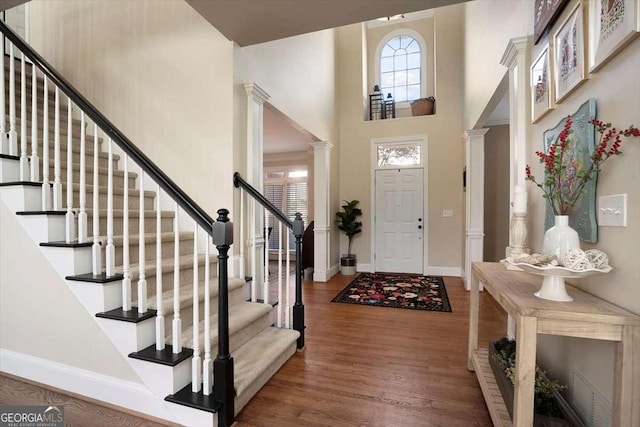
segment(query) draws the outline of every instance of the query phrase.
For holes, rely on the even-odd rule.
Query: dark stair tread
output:
[[[86,242],[80,243],[76,240],[69,243],[65,241],[42,242],[38,245],[45,247],[71,248],[90,247],[93,245],[93,242]]]
[[[130,352],[129,357],[150,362],[171,366],[175,366],[192,356],[193,350],[189,348],[183,348],[182,352],[177,354],[173,353],[171,345],[166,345],[164,350],[158,351],[156,348],[155,344],[154,344],[140,351],[131,353]]]
[[[66,280],[77,281],[89,282],[94,283],[107,283],[115,281],[123,280],[123,274],[117,273],[112,276],[107,276],[104,272],[96,276],[91,273],[89,273],[65,277]]]
[[[4,154],[0,154],[0,158],[8,159],[13,160],[18,160],[21,158],[18,156],[16,156]]]
[[[6,182],[0,183],[0,187],[17,186],[27,186],[38,187],[42,187],[42,183],[40,182],[28,181],[13,181],[11,182]]]
[[[66,215],[67,212],[63,210],[49,210],[47,211],[20,211],[15,213],[18,215],[28,216],[45,215],[51,215],[62,216]]]
[[[197,393],[192,393],[192,385],[191,383],[176,393],[165,398],[166,401],[213,413],[217,413],[222,408],[222,404],[214,398],[213,393],[207,396],[201,391]]]
[[[109,311],[96,314],[96,317],[133,323],[138,323],[156,316],[156,310],[148,309],[146,313],[141,314],[137,312],[137,307],[132,306],[131,310],[126,311],[122,310],[122,307]]]

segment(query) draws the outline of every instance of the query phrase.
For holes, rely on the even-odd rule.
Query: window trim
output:
[[[416,31],[411,29],[404,28],[392,31],[383,37],[376,48],[374,59],[374,80],[373,84],[381,85],[381,69],[380,64],[382,51],[388,42],[392,39],[399,36],[407,36],[416,40],[420,46],[421,58],[421,65],[420,79],[421,83],[420,92],[420,97],[423,98],[427,97],[428,92],[427,71],[427,45],[422,35]],[[396,108],[410,108],[411,101],[396,102]]]

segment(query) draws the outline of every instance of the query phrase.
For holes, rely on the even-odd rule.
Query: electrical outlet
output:
[[[443,210],[442,213],[442,217],[453,217],[453,210]]]
[[[604,196],[598,198],[598,226],[605,226],[626,227],[627,205],[627,194],[620,194],[618,195]]]

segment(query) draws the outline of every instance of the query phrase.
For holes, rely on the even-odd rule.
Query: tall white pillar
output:
[[[514,190],[516,185],[525,185],[526,149],[527,127],[530,120],[529,93],[529,64],[527,52],[530,41],[528,37],[512,38],[508,43],[500,63],[509,69],[510,129],[510,205],[510,218],[513,218],[513,208]],[[513,243],[510,235],[509,243],[511,247]]]
[[[467,291],[471,286],[471,266],[472,262],[483,260],[484,220],[484,143],[485,135],[489,129],[480,129],[466,130],[463,135],[465,146],[466,188],[465,198],[466,206],[465,231],[465,261],[463,278]]]
[[[515,185],[525,185],[526,150],[526,132],[530,117],[529,69],[528,50],[530,43],[530,37],[520,37],[509,40],[500,63],[509,69],[510,128],[510,226],[514,226],[513,206]],[[515,336],[515,320],[509,315],[508,322],[507,335],[511,337]],[[506,254],[510,254],[514,246],[514,233],[510,232],[509,245],[505,250]],[[522,220],[526,227],[526,217]]]
[[[330,155],[332,146],[329,142],[321,141],[312,143],[314,150],[314,272],[313,277],[314,281],[325,282],[329,280],[331,276],[330,253],[330,234],[332,219],[330,212],[329,200],[330,190]]]
[[[247,141],[246,150],[247,158],[246,181],[260,192],[264,194],[263,181],[263,113],[264,103],[271,97],[255,83],[244,84],[247,97]],[[251,275],[258,294],[256,298],[263,299],[262,293],[264,274],[265,241],[264,234],[264,215],[262,206],[249,197],[245,209],[245,218],[247,242],[240,243],[249,245],[244,254],[253,254],[255,258],[249,255],[247,260],[241,259],[241,263],[249,263],[245,269]],[[251,262],[255,262],[255,271],[252,271]]]

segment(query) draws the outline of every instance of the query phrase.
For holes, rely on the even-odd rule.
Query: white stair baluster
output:
[[[94,124],[94,142],[93,147],[94,151],[93,160],[93,217],[92,222],[93,234],[92,257],[93,275],[97,276],[102,273],[101,246],[99,236],[99,176],[98,172],[99,158],[99,140],[97,124]],[[108,161],[112,161],[110,157]]]
[[[257,294],[256,284],[257,276],[256,253],[256,239],[255,232],[256,210],[256,203],[254,199],[251,199],[251,212],[249,224],[251,235],[250,237],[252,242],[250,254],[251,272],[251,302],[257,302]]]
[[[210,304],[210,236],[205,233],[206,244],[205,245],[205,259],[204,284],[205,288],[204,303],[204,349],[203,376],[203,395],[211,395],[213,384],[213,362],[211,356],[211,350],[210,325],[211,321]]]
[[[269,213],[267,209],[263,207],[264,215],[264,223],[263,232],[264,240],[263,251],[264,269],[263,292],[263,301],[265,304],[269,304],[269,280],[268,276],[269,272],[269,265],[268,242],[268,219]]]
[[[113,239],[113,191],[113,143],[110,137],[108,143],[108,169],[107,192],[107,244],[105,249],[106,251],[106,275],[110,277],[115,274],[115,249]]]
[[[26,78],[25,56],[22,52],[21,59],[21,102],[20,117],[21,121],[20,146],[20,181],[28,181],[29,177],[28,150],[27,131],[27,110],[26,106],[27,102],[26,95]]]
[[[139,269],[138,292],[138,313],[143,314],[147,312],[147,288],[146,273],[145,230],[144,187],[144,170],[140,167],[139,186],[139,191],[140,195],[139,200]],[[125,181],[124,186],[128,188],[128,174],[125,174]]]
[[[4,63],[0,69],[0,93],[2,96],[2,102],[0,102],[0,154],[9,154],[9,144],[7,131],[6,124],[6,112],[5,73],[5,68]],[[5,54],[5,45],[4,40],[0,44],[0,57],[4,58]]]
[[[290,313],[291,309],[290,304],[290,261],[289,238],[289,232],[287,232],[285,249],[286,253],[286,263],[285,267],[286,275],[286,281],[285,279],[286,287],[285,292],[286,296],[285,313],[285,326],[288,330],[291,326],[290,321]]]
[[[277,317],[277,326],[281,328],[282,326],[282,312],[283,308],[282,299],[282,284],[283,286],[282,276],[282,222],[278,220],[278,242],[279,240],[278,249],[278,294]]]
[[[165,333],[163,304],[162,271],[162,240],[160,194],[160,187],[158,183],[156,186],[157,195],[156,193],[156,304],[157,308],[156,319],[156,350],[160,351],[165,349]]]
[[[30,171],[31,181],[36,182],[40,181],[38,147],[38,139],[37,135],[38,131],[37,122],[37,69],[32,65],[32,101],[31,124],[31,145],[32,151],[30,159]]]
[[[49,181],[49,170],[50,166],[49,149],[49,129],[48,106],[48,78],[44,75],[43,104],[43,131],[42,135],[43,145],[43,151],[42,174],[43,178],[42,185],[42,210],[45,211],[51,210],[51,189]]]
[[[81,128],[80,151],[79,189],[79,203],[78,226],[78,243],[84,243],[88,241],[87,219],[86,206],[86,136],[85,121],[85,116],[83,111],[81,111]]]
[[[59,90],[56,86],[55,93],[54,130],[54,173],[53,196],[53,210],[57,211],[62,209],[62,190],[60,164],[60,113]]]
[[[72,104],[70,98],[68,98],[67,139],[67,178],[66,182],[67,188],[67,211],[65,216],[66,230],[66,242],[71,243],[75,238],[75,217],[73,211],[73,153],[72,130]]]
[[[14,48],[13,44],[9,41],[9,63],[10,67],[9,74],[9,133],[8,137],[9,147],[8,154],[14,156],[17,154],[17,141],[16,118],[16,104],[15,81],[15,63]]]
[[[123,311],[130,311],[132,308],[131,283],[129,235],[129,195],[128,186],[125,184],[123,191],[123,229],[122,233],[123,237],[123,271],[122,294],[122,299]],[[123,161],[124,176],[128,176],[129,165],[128,164],[128,157],[125,153]]]
[[[181,333],[182,327],[182,323],[180,317],[180,273],[179,250],[179,207],[176,201],[175,207],[174,234],[174,279],[173,288],[174,317],[172,323],[172,338],[173,352],[177,354],[182,351]]]
[[[192,375],[192,392],[196,393],[200,391],[202,380],[202,362],[200,354],[199,333],[199,289],[198,260],[198,236],[199,228],[196,222],[194,228],[194,243],[193,266],[193,342]]]

